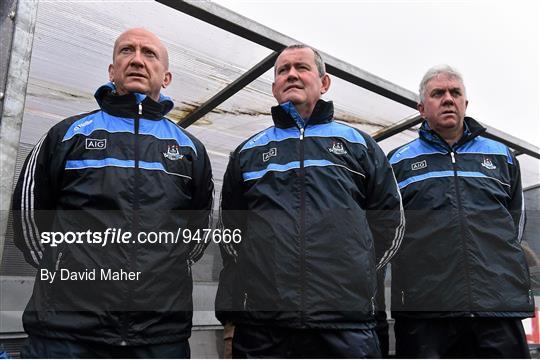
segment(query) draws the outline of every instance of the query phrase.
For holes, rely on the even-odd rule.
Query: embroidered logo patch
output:
[[[496,166],[492,163],[490,159],[486,158],[484,158],[483,162],[480,164],[484,167],[490,170],[492,170],[496,169]]]
[[[168,149],[167,152],[164,152],[163,155],[166,158],[172,161],[175,161],[183,158],[184,156],[179,153],[179,149],[178,145],[168,145]]]
[[[419,170],[427,167],[427,161],[425,160],[422,161],[414,163],[411,165],[411,169],[414,171],[415,170]]]
[[[267,162],[271,157],[273,157],[277,156],[277,148],[272,148],[267,152],[263,153],[263,162]]]
[[[85,142],[85,148],[88,150],[102,150],[106,149],[106,145],[107,145],[106,139],[93,139],[87,138]]]
[[[342,143],[340,142],[334,141],[331,148],[328,148],[329,151],[337,155],[343,155],[347,154],[347,152],[344,148]]]

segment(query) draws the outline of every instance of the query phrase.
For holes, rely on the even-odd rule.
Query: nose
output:
[[[144,64],[142,60],[142,55],[141,51],[137,49],[138,50],[134,51],[133,56],[130,61],[130,65],[141,67],[145,65]]]
[[[287,76],[287,80],[290,81],[294,81],[298,79],[298,73],[294,67],[291,67],[288,72]]]
[[[443,96],[442,100],[442,104],[445,105],[453,105],[454,103],[454,99],[450,93],[449,91],[446,91]]]

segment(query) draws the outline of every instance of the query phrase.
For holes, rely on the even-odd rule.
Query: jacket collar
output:
[[[299,128],[303,128],[309,124],[310,125],[326,123],[331,122],[333,117],[334,112],[333,103],[329,101],[318,100],[309,119],[302,119],[293,103],[289,101],[273,107],[271,109],[272,116],[275,126],[279,128],[288,128],[296,125]]]
[[[450,148],[457,148],[485,132],[486,128],[484,127],[471,117],[464,117],[464,131],[462,137]],[[428,121],[424,119],[424,120],[419,130],[419,135],[422,140],[432,143],[447,149],[451,147],[442,139],[442,137],[429,127]]]
[[[160,100],[157,102],[144,94],[138,93],[132,93],[124,95],[117,95],[115,86],[111,81],[96,90],[95,97],[101,109],[111,115],[121,117],[135,117],[139,110],[139,104],[142,104],[142,113],[141,117],[148,119],[158,120],[165,116],[173,107],[173,101],[168,97],[160,94]]]

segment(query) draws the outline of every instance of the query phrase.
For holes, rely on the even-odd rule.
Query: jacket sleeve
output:
[[[27,262],[34,267],[38,267],[43,257],[44,246],[41,242],[41,233],[47,231],[52,221],[52,211],[55,207],[54,174],[55,170],[50,162],[55,146],[53,138],[50,133],[40,139],[26,159],[18,179],[12,198],[12,215],[15,245],[21,250]]]
[[[405,218],[399,189],[392,169],[386,157],[381,149],[372,138],[366,140],[368,146],[367,167],[367,188],[366,209],[368,222],[373,235],[377,264],[377,270],[383,268],[397,252],[401,244],[405,228]]]
[[[520,167],[519,163],[516,157],[508,150],[513,163],[510,167],[511,183],[509,209],[508,209],[512,217],[516,231],[516,235],[518,242],[521,242],[524,230],[526,213],[521,180]]]
[[[228,165],[224,177],[221,200],[219,226],[222,230],[235,231],[240,232],[242,238],[245,234],[247,204],[243,195],[243,181],[237,155],[233,153],[230,157]],[[234,316],[234,312],[233,289],[236,282],[237,262],[239,250],[243,238],[238,242],[220,243],[220,250],[223,262],[223,267],[220,273],[219,282],[215,303],[216,317],[224,324],[233,320]]]
[[[193,232],[200,230],[207,229],[211,226],[214,194],[214,184],[212,175],[211,164],[206,150],[202,144],[199,144],[198,149],[200,155],[193,173],[192,206],[190,210],[190,217],[188,227]],[[209,241],[191,241],[190,244],[189,260],[193,263],[200,259],[209,243]],[[202,234],[200,238],[205,238]]]

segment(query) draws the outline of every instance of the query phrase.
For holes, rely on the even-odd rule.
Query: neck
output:
[[[308,105],[303,104],[301,105],[296,105],[295,104],[297,111],[302,118],[303,119],[309,119],[314,109],[314,106],[309,107]]]
[[[437,131],[437,132],[445,141],[448,145],[452,146],[460,139],[463,134],[463,125],[461,128],[457,129],[451,129],[443,131]]]

